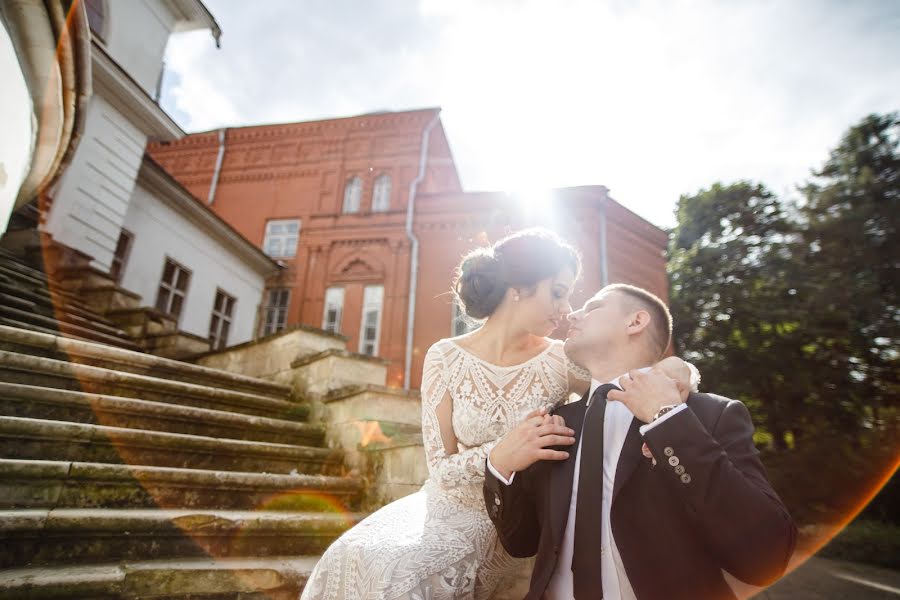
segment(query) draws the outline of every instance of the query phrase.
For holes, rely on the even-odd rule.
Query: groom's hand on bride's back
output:
[[[547,414],[547,409],[543,408],[534,411],[527,416],[525,420],[504,436],[491,452],[489,458],[491,466],[508,480],[513,473],[524,470],[539,460],[566,460],[569,452],[551,449],[555,446],[569,446],[575,443],[574,430],[567,427],[561,416]]]

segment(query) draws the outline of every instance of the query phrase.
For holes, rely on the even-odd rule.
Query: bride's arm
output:
[[[676,381],[683,400],[687,398],[688,392],[697,392],[701,377],[697,368],[693,364],[671,355],[654,365],[664,372],[667,376]],[[566,363],[568,382],[568,392],[581,396],[590,388],[591,375],[587,370],[574,363],[566,356]]]
[[[700,381],[700,374],[697,368],[692,364],[674,356],[670,356],[653,365],[658,368],[670,378],[675,380],[682,397],[685,401],[689,392],[697,392]]]
[[[460,451],[452,424],[453,402],[448,390],[445,370],[439,349],[433,346],[427,353],[424,361],[423,376],[421,391],[422,403],[422,431],[428,468],[431,479],[445,487],[453,487],[463,484],[483,483],[486,458],[498,441],[493,440],[481,445]]]
[[[587,392],[590,387],[591,379],[591,375],[589,371],[573,362],[568,356],[565,357],[568,382],[568,394],[575,394],[580,397]]]

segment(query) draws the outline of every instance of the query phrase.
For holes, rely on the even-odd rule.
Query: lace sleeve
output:
[[[659,368],[667,375],[681,384],[686,385],[689,391],[694,392],[698,391],[701,377],[699,371],[693,364],[675,356],[669,356],[654,365]]]
[[[565,355],[565,360],[568,383],[568,392],[580,395],[584,394],[590,387],[590,383],[592,378],[590,372],[575,363]]]
[[[688,368],[690,372],[690,380],[689,378],[690,390],[693,392],[698,392],[701,379],[700,373],[696,366],[686,360],[685,363]]]
[[[483,482],[486,458],[498,441],[492,440],[481,445],[460,451],[452,423],[452,399],[448,390],[445,369],[440,350],[433,345],[426,355],[424,362],[421,392],[422,404],[422,431],[428,469],[430,478],[443,487],[455,487],[461,484],[477,484]]]

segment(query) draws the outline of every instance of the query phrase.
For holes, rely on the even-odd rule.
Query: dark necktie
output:
[[[606,384],[598,387],[591,397],[591,402],[586,414],[581,435],[581,453],[578,490],[577,494],[573,557],[572,565],[574,598],[578,600],[602,598],[601,553],[601,532],[603,485],[603,442],[604,418],[608,392],[619,387],[611,384]]]

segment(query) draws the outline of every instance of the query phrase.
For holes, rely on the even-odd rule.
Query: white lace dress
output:
[[[422,386],[422,427],[429,477],[420,491],[387,505],[365,519],[334,542],[320,559],[301,596],[303,600],[464,599],[488,599],[503,581],[521,567],[522,561],[510,557],[501,546],[483,504],[482,487],[486,457],[499,439],[537,408],[564,403],[574,385],[585,388],[591,376],[565,358],[562,342],[554,340],[543,352],[518,366],[500,367],[483,361],[450,340],[441,340],[431,347],[425,357]],[[458,453],[447,454],[442,441],[436,410],[445,402],[452,402],[452,423],[459,447]]]

